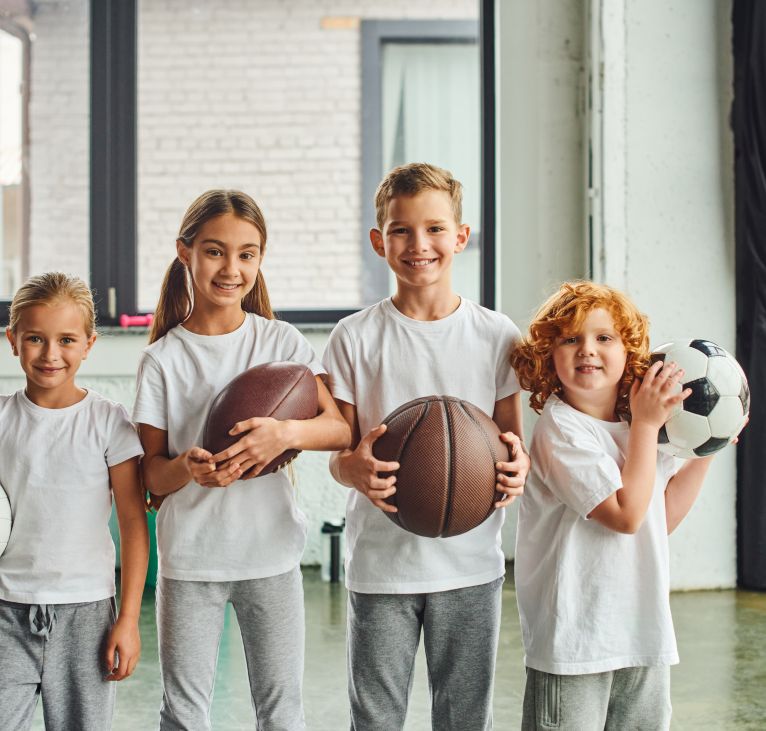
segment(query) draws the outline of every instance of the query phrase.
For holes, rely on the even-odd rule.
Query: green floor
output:
[[[682,663],[673,669],[673,729],[766,730],[766,595],[734,591],[674,593],[672,605]],[[345,680],[345,592],[341,587],[322,583],[316,570],[304,571],[307,626],[307,648],[305,682],[305,703],[308,728],[314,731],[341,731],[348,728]],[[120,685],[114,727],[115,731],[143,731],[157,728],[160,691],[152,592],[146,591],[142,613],[143,656],[135,675]],[[214,730],[227,731],[255,728],[249,699],[244,659],[236,620],[230,612],[222,642],[212,715]],[[503,621],[495,688],[495,729],[518,729],[524,674],[514,589],[508,581],[503,594]],[[406,729],[410,731],[429,730],[428,693],[422,654],[419,659]],[[43,729],[40,719],[34,729]]]

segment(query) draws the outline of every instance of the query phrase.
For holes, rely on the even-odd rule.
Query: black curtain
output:
[[[735,0],[733,7],[734,96],[732,114],[735,148],[737,335],[737,355],[747,374],[751,390],[751,411],[750,424],[741,437],[738,452],[737,517],[737,557],[738,583],[745,588],[766,590],[766,3],[762,0]]]

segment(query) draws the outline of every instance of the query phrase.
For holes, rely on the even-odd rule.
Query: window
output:
[[[47,270],[59,269],[89,278],[89,12],[87,0],[69,0],[65,3],[49,1],[39,2],[16,2],[0,18],[0,188],[2,195],[0,218],[0,299],[7,302],[25,277]]]
[[[486,0],[366,0],[334,11],[332,3],[230,0],[226,3],[167,0],[42,0],[16,3],[27,15],[10,19],[33,36],[29,85],[26,126],[22,124],[21,184],[3,176],[3,186],[21,185],[21,204],[8,193],[22,216],[22,233],[3,233],[1,256],[5,278],[0,298],[7,298],[25,275],[56,268],[84,276],[96,291],[100,322],[107,325],[124,312],[151,311],[156,303],[162,276],[174,255],[174,242],[184,210],[199,193],[213,187],[242,188],[262,205],[270,233],[264,271],[273,302],[285,318],[298,322],[330,322],[392,291],[384,261],[368,257],[374,186],[391,165],[408,159],[428,159],[451,169],[465,183],[465,218],[474,232],[468,249],[458,260],[466,281],[456,280],[462,292],[487,304],[487,259],[486,202],[481,195],[480,112],[486,102],[477,37],[479,6],[490,23]],[[439,135],[433,123],[422,125],[425,106],[446,105],[448,95],[464,98],[468,113],[457,119],[438,113]],[[367,28],[376,28],[379,65],[375,79],[369,70]],[[19,113],[2,103],[2,134]],[[369,139],[371,108],[380,128],[377,140]],[[446,91],[426,101],[424,95],[437,85]],[[386,22],[396,25],[396,35],[385,35]],[[27,179],[24,164],[26,143],[29,161]],[[370,88],[378,88],[377,102],[370,97]],[[31,195],[23,197],[26,178]],[[3,62],[2,78],[11,78]]]
[[[20,284],[26,267],[23,258],[27,247],[26,194],[25,188],[26,176],[24,157],[26,117],[25,78],[27,69],[26,60],[25,35],[18,29],[0,26],[0,108],[4,111],[0,119],[0,299],[9,299]]]
[[[472,235],[468,246],[455,262],[453,283],[457,291],[474,300],[480,300],[481,150],[481,102],[478,21],[373,21],[362,22],[362,89],[364,124],[362,143],[363,177],[362,193],[363,229],[365,233],[375,225],[374,192],[385,172],[405,162],[426,161],[448,168],[463,185],[463,221],[471,226]],[[395,285],[391,273],[369,247],[364,248],[366,276],[364,294],[365,305],[391,294]]]

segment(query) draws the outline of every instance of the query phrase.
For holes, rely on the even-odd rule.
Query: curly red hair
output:
[[[511,363],[515,370],[522,388],[531,392],[529,405],[539,414],[550,395],[562,389],[553,364],[553,352],[557,338],[568,336],[579,332],[590,310],[601,308],[609,312],[622,339],[627,354],[625,370],[618,389],[618,396],[615,409],[617,414],[629,415],[629,391],[634,380],[643,376],[649,364],[648,318],[637,309],[627,296],[612,287],[587,281],[564,282],[539,309],[530,325],[528,335],[517,345],[511,356]]]

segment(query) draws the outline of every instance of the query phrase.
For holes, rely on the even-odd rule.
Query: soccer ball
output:
[[[718,451],[733,441],[744,425],[749,412],[750,392],[744,372],[734,357],[721,347],[707,340],[696,339],[668,343],[657,349],[651,356],[652,361],[674,362],[685,371],[683,389],[689,388],[693,390],[659,431],[659,449],[674,456],[689,458],[708,456]]]
[[[0,556],[2,555],[6,547],[10,534],[12,521],[11,508],[10,503],[6,494],[1,485],[0,487]]]

